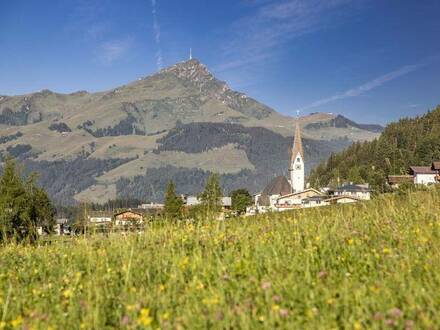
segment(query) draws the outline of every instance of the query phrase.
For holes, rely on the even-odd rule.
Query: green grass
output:
[[[118,235],[55,241],[50,245],[36,247],[8,245],[0,249],[0,328],[25,327],[29,329],[184,328],[249,329],[264,328],[307,329],[416,328],[437,328],[440,323],[440,192],[414,192],[406,196],[385,196],[363,204],[314,209],[281,214],[272,214],[221,222],[192,224],[155,223],[144,234]]]

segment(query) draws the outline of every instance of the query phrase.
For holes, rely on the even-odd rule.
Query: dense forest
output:
[[[293,142],[293,137],[286,137],[264,128],[258,127],[246,127],[237,124],[221,123],[192,123],[188,124],[179,124],[166,135],[158,140],[159,146],[156,152],[171,151],[179,151],[187,153],[200,153],[231,144],[245,151],[249,161],[255,166],[255,171],[243,170],[234,174],[223,174],[219,176],[220,182],[226,194],[236,189],[245,187],[252,192],[258,192],[268,184],[275,176],[287,174],[290,156],[289,152]],[[200,193],[205,182],[211,173],[197,168],[192,169],[170,166],[165,167],[148,169],[145,174],[131,179],[125,178],[119,179],[117,183],[117,194],[119,198],[135,198],[147,201],[163,201],[167,184],[171,179],[175,184],[177,193],[194,194]],[[302,139],[306,156],[306,170],[318,165],[321,160],[327,158],[330,154],[347,146],[351,143],[348,139],[341,139],[328,141],[320,140]]]
[[[256,170],[260,175],[269,176],[285,174],[287,170],[290,157],[289,152],[292,146],[293,141],[293,137],[285,137],[265,128],[259,127],[246,127],[237,124],[221,123],[192,123],[179,125],[162,138],[158,140],[159,145],[158,151],[181,151],[187,153],[200,153],[230,144],[234,144],[239,148],[245,151],[250,162],[255,166]],[[306,171],[319,164],[322,159],[326,159],[331,153],[340,150],[350,145],[351,142],[347,139],[328,140],[321,140],[303,139],[303,143],[306,156]]]
[[[311,171],[309,179],[312,186],[318,187],[328,185],[333,186],[343,182],[370,183],[375,190],[386,191],[386,176],[393,174],[408,174],[409,166],[418,165],[430,165],[432,161],[440,159],[440,105],[436,109],[416,118],[404,118],[397,122],[389,124],[379,138],[370,142],[356,143],[340,153],[332,154],[329,159]]]
[[[105,172],[117,167],[132,159],[106,159],[108,160],[78,157],[72,160],[42,161],[35,161],[28,158],[21,163],[24,165],[24,173],[27,174],[34,172],[38,173],[38,183],[45,188],[50,196],[57,204],[64,205],[69,205],[75,203],[73,196],[77,193],[96,183],[95,177],[101,175]]]

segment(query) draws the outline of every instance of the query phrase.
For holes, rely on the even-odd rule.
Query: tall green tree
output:
[[[36,178],[35,176],[31,176],[26,184],[28,197],[28,210],[27,208],[28,220],[30,221],[29,225],[33,226],[37,226],[42,228],[44,232],[49,234],[53,232],[53,229],[56,223],[55,216],[57,211],[43,188],[37,186],[35,182]]]
[[[219,175],[215,173],[210,175],[207,181],[204,191],[200,196],[205,213],[208,216],[210,216],[221,211],[221,202],[222,192],[219,180]]]
[[[2,177],[0,179],[0,234],[2,239],[9,239],[15,236],[21,237],[26,232],[27,204],[27,194],[16,167],[15,162],[12,158],[8,158],[5,163]]]
[[[248,190],[244,189],[238,189],[231,192],[232,205],[232,209],[236,211],[240,214],[246,212],[246,207],[250,206],[252,203],[252,197]]]
[[[165,196],[165,201],[164,210],[165,214],[168,219],[177,219],[181,218],[182,214],[183,203],[182,199],[178,196],[177,196],[175,192],[175,188],[174,184],[172,180],[170,180],[168,184]]]
[[[27,178],[25,182],[21,179],[20,172],[17,170],[15,162],[11,157],[5,161],[3,174],[0,180],[0,239],[5,240],[13,238],[20,240],[26,239],[33,242],[37,237],[37,227],[42,227],[45,232],[50,233],[54,228],[56,211],[45,191],[36,185],[36,177],[33,173]]]

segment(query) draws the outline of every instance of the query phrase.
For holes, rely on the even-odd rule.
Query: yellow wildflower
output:
[[[11,325],[13,328],[17,328],[18,327],[22,324],[23,320],[24,319],[20,316],[19,315],[16,319],[11,321]]]
[[[362,326],[360,322],[356,321],[354,324],[354,329],[357,330],[361,330],[362,328]]]
[[[387,248],[383,248],[383,253],[386,254],[390,254],[391,253],[391,249]]]
[[[354,243],[354,239],[350,239],[347,241],[349,245],[353,245]]]
[[[67,299],[73,296],[73,291],[71,289],[67,289],[63,291],[63,296]]]
[[[335,299],[331,298],[330,297],[327,301],[327,304],[330,305],[334,304],[335,303]]]
[[[141,308],[140,314],[138,318],[138,322],[140,325],[147,326],[151,324],[153,320],[151,316],[150,315],[150,310],[147,308],[143,308],[142,310]]]

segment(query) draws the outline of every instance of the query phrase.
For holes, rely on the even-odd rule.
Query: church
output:
[[[303,200],[312,197],[319,196],[323,196],[324,194],[312,188],[305,189],[305,160],[300,127],[298,118],[296,124],[294,138],[288,171],[288,179],[284,176],[278,176],[269,183],[261,193],[255,196],[255,210],[260,213],[268,211],[280,211],[302,207]]]

